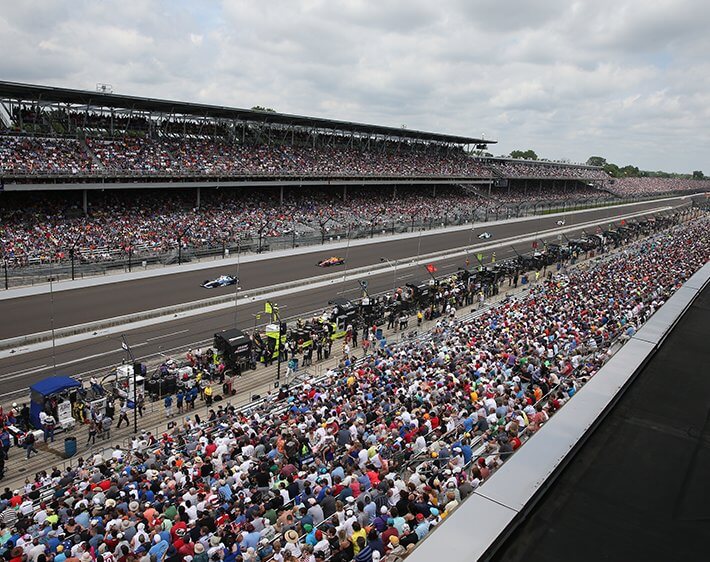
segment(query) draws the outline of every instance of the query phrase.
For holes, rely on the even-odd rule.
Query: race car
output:
[[[492,236],[492,234],[488,232],[484,232],[478,235],[479,240],[480,239],[490,239]]]
[[[566,220],[564,219],[559,219],[561,220],[557,220],[556,223],[559,226],[564,226],[566,224]]]
[[[340,265],[343,265],[345,262],[344,258],[336,256],[333,256],[326,259],[319,261],[317,264],[318,267],[328,267]]]
[[[201,287],[209,289],[228,286],[235,285],[238,283],[238,278],[231,276],[227,275],[223,275],[214,280],[205,280],[201,285]]]

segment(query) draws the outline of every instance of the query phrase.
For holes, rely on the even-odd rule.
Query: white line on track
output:
[[[354,288],[341,291],[339,291],[336,293],[340,295],[344,294],[361,291],[362,289],[358,287]]]
[[[398,277],[399,280],[409,278],[415,276],[415,273],[412,273],[404,275]]]
[[[28,368],[22,370],[9,373],[8,374],[3,376],[3,378],[11,378],[13,375],[20,376],[27,374],[47,366],[46,364],[45,364],[37,366]]]
[[[185,329],[183,330],[182,330],[163,335],[157,336],[150,338],[148,338],[144,341],[148,342],[180,334],[189,332],[189,329]]]

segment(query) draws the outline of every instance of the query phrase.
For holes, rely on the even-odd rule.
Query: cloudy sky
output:
[[[0,79],[94,90],[97,82],[111,83],[118,93],[247,107],[263,105],[285,112],[326,117],[499,139],[495,155],[532,147],[541,157],[582,161],[599,154],[620,165],[631,163],[643,169],[689,172],[698,168],[710,175],[710,4],[705,0],[507,0],[394,0],[366,1],[306,0],[161,1],[5,0],[0,11],[0,32],[6,51],[0,62]]]

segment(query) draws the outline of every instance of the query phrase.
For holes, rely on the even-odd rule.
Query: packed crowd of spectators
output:
[[[255,175],[322,176],[377,176],[491,178],[495,177],[584,180],[608,179],[601,169],[555,163],[473,158],[458,150],[426,150],[405,146],[376,146],[368,151],[355,148],[326,146],[315,148],[306,146],[250,143],[229,143],[219,138],[169,138],[155,141],[143,136],[129,136],[118,138],[87,137],[84,144],[74,139],[62,138],[22,137],[2,135],[0,139],[0,172],[9,175],[41,172],[60,174],[90,173],[99,175],[116,174],[212,175],[225,176]]]
[[[4,254],[11,264],[67,259],[69,248],[75,247],[77,259],[88,261],[107,260],[117,252],[124,252],[130,243],[136,256],[163,253],[177,248],[177,237],[182,232],[181,245],[195,249],[219,248],[223,244],[236,245],[237,240],[290,236],[319,236],[337,232],[343,234],[350,229],[390,228],[394,222],[408,226],[436,220],[449,223],[471,217],[476,207],[483,204],[474,197],[457,189],[440,189],[436,197],[419,189],[399,193],[393,206],[392,192],[372,189],[350,190],[346,202],[331,191],[303,190],[289,192],[282,205],[274,190],[256,190],[245,194],[238,190],[222,189],[205,192],[200,210],[194,208],[194,192],[178,191],[105,192],[92,194],[88,217],[62,194],[43,195],[39,196],[6,194],[0,222],[0,240]]]
[[[3,136],[0,139],[0,175],[9,173],[46,174],[76,174],[90,171],[92,167],[92,160],[83,150],[79,141],[72,139],[42,138]]]
[[[602,169],[589,167],[542,161],[532,161],[526,160],[522,161],[502,159],[490,159],[486,162],[496,174],[502,177],[518,179],[531,178],[562,179],[587,180],[607,180],[608,176]]]
[[[509,299],[474,320],[454,320],[447,312],[459,305],[456,292],[441,304],[443,314],[429,337],[397,343],[377,342],[359,360],[345,353],[339,367],[266,408],[247,413],[219,406],[199,425],[193,415],[166,435],[137,435],[130,450],[116,449],[108,461],[100,454],[64,471],[43,471],[23,487],[0,494],[0,544],[6,560],[105,562],[301,561],[400,561],[504,462],[591,378],[606,360],[613,341],[630,336],[710,257],[709,219],[703,218],[630,246],[587,267],[548,273],[525,296]],[[40,488],[55,490],[51,498],[34,502]]]
[[[119,140],[108,140],[86,139],[88,149],[94,154],[104,170],[117,171],[125,171],[141,173],[162,172],[171,173],[176,170],[166,146],[161,143],[157,143],[137,138],[126,138]]]
[[[563,201],[587,199],[598,193],[590,189],[533,188],[526,194],[516,190],[492,190],[490,198],[484,189],[477,195],[458,188],[439,188],[435,197],[430,188],[411,188],[396,191],[370,188],[349,189],[346,202],[342,200],[342,192],[303,189],[287,191],[282,205],[275,190],[254,190],[247,193],[233,189],[203,190],[201,208],[195,209],[194,192],[186,190],[156,191],[142,190],[133,192],[117,191],[95,192],[90,193],[88,215],[84,216],[76,199],[61,193],[35,195],[5,193],[0,214],[0,244],[10,266],[68,260],[71,247],[75,248],[75,259],[86,262],[107,261],[126,257],[130,245],[134,256],[164,254],[176,249],[179,234],[182,247],[197,250],[217,249],[263,238],[290,237],[294,243],[305,237],[343,236],[358,230],[366,235],[386,229],[452,224],[478,219],[508,204],[535,201]]]
[[[694,192],[703,191],[710,192],[710,180],[702,180],[677,178],[633,177],[627,178],[619,178],[608,181],[607,186],[608,190],[621,196],[639,196],[689,191],[687,192]]]
[[[231,144],[221,140],[208,139],[153,140],[138,136],[116,139],[86,138],[86,147],[75,139],[3,136],[0,139],[0,171],[6,174],[27,174],[39,171],[70,174],[88,172],[103,175],[107,173],[156,174],[177,175],[183,174],[218,175],[333,175],[346,176],[361,175],[384,176],[453,176],[483,178],[492,177],[489,167],[459,151],[425,152],[405,147],[397,150],[361,150],[343,147],[310,148],[284,145],[248,144]]]
[[[510,188],[493,188],[490,195],[501,204],[510,205],[526,203],[531,205],[548,202],[565,202],[590,200],[610,198],[609,192],[582,184],[567,187],[559,185],[541,185],[537,182],[531,182],[529,186],[516,182],[511,182]]]

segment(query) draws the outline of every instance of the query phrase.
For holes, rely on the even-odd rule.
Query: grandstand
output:
[[[5,82],[0,82],[0,175],[4,189],[0,218],[3,264],[7,269],[54,262],[103,263],[109,267],[130,266],[132,257],[165,262],[174,260],[179,247],[188,256],[322,243],[328,237],[353,238],[494,219],[594,205],[603,200],[618,202],[620,197],[650,196],[667,192],[693,192],[707,188],[707,183],[688,180],[610,180],[601,168],[579,164],[475,156],[496,141],[484,139],[253,110]]]
[[[242,248],[262,250],[275,244],[295,246],[330,236],[354,237],[460,223],[522,214],[521,207],[532,199],[539,203],[579,201],[614,197],[601,189],[601,169],[560,163],[536,163],[474,157],[472,153],[496,142],[484,139],[278,113],[5,82],[0,82],[0,173],[4,188],[0,233],[5,267],[75,260],[86,263],[121,261],[134,256],[167,260],[179,245],[191,253]]]
[[[455,311],[471,305],[479,287],[453,280],[438,285],[432,302],[432,331],[399,341],[383,339],[376,326],[363,325],[360,340],[369,342],[355,358],[345,347],[337,366],[291,391],[282,390],[276,402],[245,410],[211,405],[207,397],[195,399],[213,410],[198,421],[195,410],[180,403],[180,424],[160,435],[137,435],[127,447],[96,454],[62,470],[42,470],[23,487],[7,490],[1,500],[0,519],[9,530],[7,553],[56,553],[58,547],[82,561],[155,557],[159,560],[212,560],[221,553],[225,560],[267,560],[336,561],[356,560],[398,562],[427,541],[438,525],[446,526],[461,505],[507,463],[515,462],[515,452],[567,406],[608,360],[612,350],[625,343],[708,259],[707,216],[685,222],[680,215],[646,222],[615,251],[610,241],[599,260],[575,268],[576,257],[566,256],[529,288],[489,309],[455,318]],[[205,355],[189,352],[188,359],[208,377],[219,369]]]
[[[4,175],[15,182],[36,182],[36,174],[42,174],[56,182],[72,183],[97,181],[118,183],[140,179],[153,182],[164,180],[216,182],[256,180],[266,182],[283,177],[330,178],[375,180],[382,178],[410,180],[418,178],[475,179],[490,177],[490,172],[473,159],[465,156],[465,150],[475,147],[483,148],[495,141],[397,128],[251,110],[2,82],[0,86],[0,98],[4,112],[4,132],[15,136],[3,138],[2,165]]]
[[[479,153],[497,141],[476,138],[260,111],[21,84],[0,82],[3,134],[0,145],[0,165],[7,184],[23,184],[24,189],[40,183],[82,184],[77,187],[90,190],[94,181],[115,188],[138,182],[169,185],[175,182],[211,184],[261,185],[279,180],[298,185],[328,180],[328,184],[399,183],[406,185],[467,182],[489,185],[496,179],[539,179],[565,181],[602,182],[606,177],[600,168],[556,162],[531,162],[473,157],[473,148]]]
[[[109,446],[112,418],[127,414],[128,405],[117,395],[101,407],[76,396],[71,408],[86,455],[55,468],[7,475],[14,485],[0,496],[0,558],[83,562],[207,562],[211,561],[400,562],[442,525],[529,441],[580,393],[618,349],[626,344],[710,257],[709,217],[684,202],[682,211],[620,224],[562,245],[551,243],[515,258],[469,267],[435,277],[398,288],[395,259],[391,294],[365,295],[338,324],[326,313],[287,324],[268,302],[269,327],[260,335],[255,319],[245,362],[264,378],[276,356],[279,363],[274,393],[240,409],[228,402],[229,382],[240,380],[222,351],[189,349],[183,365],[161,360],[155,380],[175,382],[170,391],[156,393],[151,414],[169,422],[164,432],[135,434],[120,446]],[[570,163],[474,157],[490,140],[259,111],[0,82],[0,169],[3,185],[0,238],[5,269],[67,260],[91,262],[186,251],[229,247],[288,239],[294,249],[308,235],[321,240],[340,232],[351,238],[474,222],[532,202],[546,204],[549,212],[606,198],[662,193],[660,184],[611,183],[601,168]],[[33,435],[20,406],[1,410],[3,448],[18,424]],[[315,361],[319,368],[291,385],[280,385],[280,362],[288,363],[287,378]],[[34,453],[30,437],[21,453],[7,445],[15,467]],[[54,423],[43,418],[37,439],[54,439]],[[98,432],[106,437],[106,450],[91,448]],[[332,349],[334,323],[342,337],[342,349]],[[676,182],[673,189],[691,192],[701,184]],[[92,399],[106,392],[91,380]],[[45,415],[58,412],[58,404],[47,401]],[[340,299],[327,303],[336,318]],[[223,384],[224,402],[211,394]],[[33,366],[10,375],[26,377]],[[52,360],[55,319],[52,309]]]

